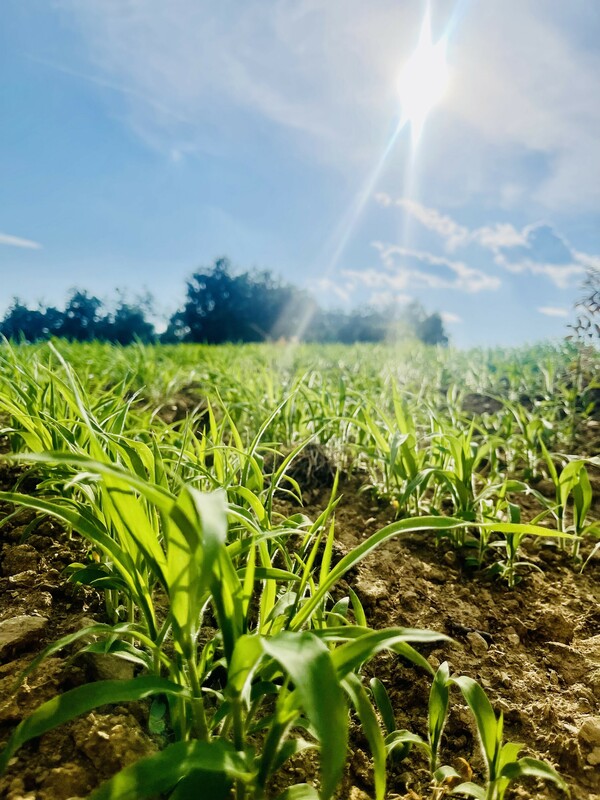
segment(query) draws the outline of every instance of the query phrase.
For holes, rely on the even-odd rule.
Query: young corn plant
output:
[[[466,676],[451,677],[451,682],[459,688],[475,719],[481,750],[486,767],[486,786],[478,785],[471,781],[461,783],[451,790],[451,794],[483,800],[503,800],[510,783],[524,777],[540,778],[552,782],[568,795],[569,790],[562,778],[548,763],[528,757],[517,758],[523,745],[509,742],[503,744],[503,714],[496,715],[486,694],[477,682]],[[446,769],[445,778],[460,778],[459,774]]]
[[[443,662],[433,677],[428,706],[428,730],[426,739],[408,730],[395,730],[395,721],[389,697],[382,684],[375,679],[371,680],[371,689],[387,732],[386,743],[387,753],[393,758],[394,754],[401,760],[407,756],[413,746],[423,751],[428,760],[432,783],[432,800],[441,800],[449,795],[465,796],[481,800],[503,800],[506,790],[512,781],[528,776],[546,779],[552,782],[568,794],[568,789],[563,779],[549,764],[529,757],[517,758],[523,746],[519,744],[503,743],[503,718],[501,713],[497,718],[484,691],[477,682],[466,676],[451,676],[448,663]],[[464,781],[455,769],[447,765],[440,766],[440,751],[442,736],[447,721],[450,701],[450,688],[453,684],[460,689],[474,717],[487,772],[486,786],[480,786],[471,781]]]
[[[0,498],[54,516],[86,537],[106,558],[107,578],[130,598],[131,616],[115,625],[98,625],[65,638],[46,650],[44,657],[90,633],[105,638],[105,651],[138,664],[146,674],[129,681],[102,681],[78,688],[48,702],[17,727],[0,758],[3,767],[22,744],[65,721],[106,703],[166,696],[174,742],[164,752],[123,771],[91,797],[150,797],[163,790],[181,798],[201,784],[211,785],[211,798],[227,798],[233,785],[237,798],[265,798],[270,778],[292,754],[309,745],[297,735],[302,729],[321,750],[321,798],[331,797],[341,777],[347,746],[348,707],[352,705],[363,725],[374,754],[376,797],[383,798],[385,791],[385,744],[358,672],[362,665],[385,648],[427,669],[428,665],[411,644],[446,638],[432,632],[398,628],[375,631],[368,628],[358,598],[353,598],[354,623],[349,623],[344,608],[330,603],[330,590],[345,573],[381,543],[404,532],[464,524],[456,520],[432,518],[402,520],[376,533],[331,567],[333,533],[330,527],[320,568],[313,573],[311,561],[318,541],[308,544],[298,572],[275,567],[266,543],[282,533],[257,529],[242,510],[226,504],[224,491],[206,494],[185,486],[178,495],[114,464],[70,456],[80,473],[94,476],[98,497],[93,505],[66,498],[49,500],[11,493],[0,493]],[[110,508],[120,523],[111,533],[99,511]],[[229,537],[228,525],[245,527],[248,535]],[[166,615],[155,604],[156,592],[168,599]],[[53,453],[45,459],[65,462],[69,457]],[[302,787],[303,797],[317,797],[315,789]],[[98,641],[89,647],[102,650]]]
[[[559,531],[572,534],[571,555],[575,562],[580,561],[580,549],[581,541],[587,536],[598,536],[600,532],[600,522],[588,520],[593,498],[593,492],[586,466],[586,459],[577,459],[569,460],[559,473],[549,452],[542,444],[543,453],[548,468],[548,472],[555,488],[555,504],[546,503],[550,511],[556,519]],[[568,523],[568,508],[572,505],[572,523]],[[597,463],[597,459],[589,459],[590,463]],[[560,542],[563,547],[565,542]]]
[[[448,664],[444,662],[435,673],[430,669],[433,679],[428,701],[428,722],[427,739],[405,729],[397,730],[393,710],[387,692],[379,680],[375,678],[371,680],[371,689],[387,733],[385,742],[388,755],[394,761],[400,761],[407,757],[412,747],[416,746],[424,752],[428,760],[431,774],[435,778],[439,768],[439,753],[442,735],[447,718],[449,699],[450,676]]]

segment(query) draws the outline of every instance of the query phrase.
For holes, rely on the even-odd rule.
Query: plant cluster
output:
[[[93,345],[2,348],[0,364],[0,413],[16,459],[38,483],[35,495],[24,493],[19,483],[0,500],[36,511],[25,537],[49,514],[87,541],[88,559],[70,567],[70,580],[104,592],[108,621],[69,635],[49,647],[30,667],[59,650],[76,646],[131,661],[139,672],[133,680],[93,682],[48,701],[16,728],[0,757],[4,768],[20,746],[63,722],[105,704],[147,699],[166,745],[160,753],[125,769],[91,795],[95,798],[191,797],[201,789],[205,798],[266,798],[274,777],[296,753],[314,748],[320,752],[320,785],[297,784],[282,790],[279,800],[330,799],[340,784],[348,750],[350,713],[360,723],[371,750],[376,798],[385,797],[389,760],[405,759],[413,746],[427,753],[435,798],[452,795],[501,800],[511,780],[533,775],[565,785],[550,765],[519,755],[520,745],[503,742],[503,724],[481,687],[468,676],[451,675],[445,663],[434,673],[418,646],[447,638],[432,631],[406,628],[371,629],[358,595],[350,588],[340,599],[338,585],[347,572],[390,538],[417,532],[449,540],[477,565],[516,584],[524,567],[522,543],[526,536],[555,541],[581,565],[583,547],[599,535],[598,523],[590,519],[592,458],[575,458],[558,450],[572,434],[559,390],[571,354],[547,350],[534,366],[489,353],[486,373],[467,370],[461,356],[414,347],[392,361],[389,349],[177,348],[147,346],[119,349]],[[317,442],[344,469],[367,478],[372,489],[396,508],[398,518],[336,561],[333,548],[340,479],[335,479],[329,501],[316,520],[285,511],[278,498],[300,498],[302,487],[290,468],[306,447]],[[399,728],[382,682],[365,678],[362,668],[384,649],[428,672],[432,678],[427,735]],[[453,685],[473,712],[487,771],[483,784],[463,779],[442,761],[442,739]],[[474,416],[465,410],[467,393],[493,402],[490,410]],[[526,495],[541,508],[531,521],[522,521],[517,500]],[[181,395],[191,400],[185,417],[171,421],[165,413]],[[539,480],[551,481],[553,497],[540,491]],[[520,402],[526,385],[531,398],[530,410]]]

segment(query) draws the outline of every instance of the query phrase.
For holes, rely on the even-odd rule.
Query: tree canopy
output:
[[[414,337],[428,344],[446,344],[448,340],[439,313],[428,314],[419,303],[412,303],[399,313],[392,308],[363,307],[346,310],[322,308],[308,292],[290,283],[285,283],[268,270],[235,272],[227,258],[218,258],[211,267],[197,269],[188,280],[183,305],[169,319],[165,332],[159,338],[149,317],[153,315],[151,298],[146,297],[128,301],[121,292],[107,305],[97,297],[79,289],[72,290],[62,310],[51,306],[29,309],[20,299],[15,299],[0,324],[0,333],[8,338],[36,341],[56,337],[82,341],[98,340],[128,344],[134,341],[197,342],[212,344],[227,342],[257,342],[282,339],[300,339],[313,342],[376,342],[403,337]]]

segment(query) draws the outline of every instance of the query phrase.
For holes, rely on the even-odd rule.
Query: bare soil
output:
[[[446,659],[454,671],[480,680],[496,709],[505,712],[506,739],[525,743],[525,753],[550,760],[569,782],[574,800],[600,800],[600,742],[594,744],[595,724],[600,725],[600,558],[591,561],[583,575],[575,570],[565,554],[547,544],[529,543],[526,554],[543,572],[529,572],[514,590],[466,568],[458,555],[430,533],[393,540],[369,557],[347,578],[363,602],[371,626],[404,626],[428,628],[451,635],[453,642],[421,649],[434,667]],[[34,708],[58,693],[90,680],[121,675],[121,663],[78,656],[72,651],[51,657],[13,693],[16,677],[46,644],[102,615],[102,599],[95,593],[67,582],[63,568],[82,557],[82,543],[46,520],[24,538],[30,517],[24,515],[0,527],[0,623],[16,619],[22,635],[3,648],[0,640],[0,743],[6,740],[16,724]],[[65,800],[84,797],[98,784],[124,766],[158,749],[160,742],[148,732],[148,706],[141,704],[101,709],[23,746],[0,781],[0,797],[9,800]],[[391,695],[399,727],[425,735],[429,678],[395,656],[381,655],[369,666],[369,673],[380,677]],[[348,479],[342,487],[343,499],[335,515],[339,552],[347,551],[392,520],[394,509],[360,490],[358,481]],[[443,743],[443,759],[465,773],[481,774],[483,768],[470,715],[456,694]],[[425,764],[413,753],[389,773],[389,798],[430,798]],[[357,727],[341,797],[359,800],[373,796],[370,761],[365,740]],[[555,798],[560,794],[551,787],[531,781],[512,791],[511,798]],[[313,518],[325,507],[330,489],[317,486],[304,492],[305,512]],[[313,759],[300,759],[290,766],[289,777],[303,781],[317,773]],[[11,488],[15,473],[0,466],[0,486]],[[0,519],[11,510],[0,506]]]

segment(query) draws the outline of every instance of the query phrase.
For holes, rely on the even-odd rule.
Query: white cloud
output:
[[[501,147],[511,142],[517,147],[525,146],[532,155],[545,156],[544,172],[535,190],[535,198],[550,206],[594,204],[599,196],[600,146],[595,131],[600,123],[600,109],[592,100],[596,93],[596,76],[600,67],[598,51],[584,48],[581,33],[594,28],[595,2],[576,3],[574,8],[561,19],[560,12],[542,12],[538,3],[519,0],[496,4],[480,4],[465,20],[465,35],[469,41],[468,53],[457,50],[463,84],[455,99],[455,110],[489,142]]]
[[[548,224],[540,222],[526,226],[519,230],[509,223],[497,223],[471,229],[456,222],[453,218],[412,200],[401,198],[394,200],[387,195],[376,195],[376,200],[385,207],[396,206],[414,218],[426,228],[442,238],[447,250],[452,251],[475,243],[492,254],[495,264],[510,272],[544,276],[561,289],[571,286],[590,268],[600,269],[600,257],[576,250],[565,237],[558,233]]]
[[[439,235],[445,240],[450,250],[465,243],[469,237],[469,230],[448,216],[442,214],[435,209],[426,207],[416,201],[406,198],[400,198],[394,201],[390,196],[384,193],[376,194],[376,200],[385,207],[395,205],[401,208],[418,221],[425,227]]]
[[[565,309],[560,307],[546,306],[538,307],[538,312],[544,315],[552,317],[567,317],[570,313]]]
[[[502,283],[498,277],[489,275],[480,270],[467,266],[464,262],[452,260],[424,251],[415,250],[397,245],[374,242],[373,245],[378,251],[383,264],[395,281],[402,281],[402,287],[422,286],[434,289],[454,289],[470,293],[475,293],[485,290],[497,290]],[[419,267],[409,266],[416,261]],[[445,276],[439,274],[446,272]]]
[[[524,273],[529,273],[533,275],[541,275],[547,278],[559,288],[564,289],[573,286],[585,273],[585,266],[575,263],[557,265],[553,264],[542,263],[529,259],[522,259],[515,262],[505,258],[502,254],[498,254],[495,258],[496,263],[515,274]]]
[[[501,283],[499,278],[491,276],[470,267],[461,262],[449,260],[424,251],[418,251],[391,244],[374,241],[373,246],[379,254],[383,268],[370,268],[362,270],[340,269],[340,279],[334,283],[339,287],[343,278],[345,282],[342,288],[349,295],[356,291],[370,290],[370,302],[380,302],[385,298],[388,304],[392,302],[402,304],[410,302],[413,298],[407,291],[421,288],[454,290],[470,293],[498,289]]]
[[[442,311],[440,315],[443,321],[448,324],[455,324],[460,323],[463,321],[460,316],[452,312],[446,311]]]
[[[0,245],[3,245],[29,249],[41,249],[41,244],[34,241],[10,235],[2,233],[0,233]]]
[[[402,209],[429,230],[439,235],[443,240],[448,250],[452,251],[474,242],[486,248],[494,250],[507,247],[526,246],[527,242],[527,236],[525,231],[519,231],[508,223],[498,223],[474,229],[470,229],[460,224],[449,216],[441,213],[436,209],[427,207],[416,201],[406,198],[399,198],[395,200],[385,193],[379,193],[375,198],[382,206],[387,207],[394,205]]]

